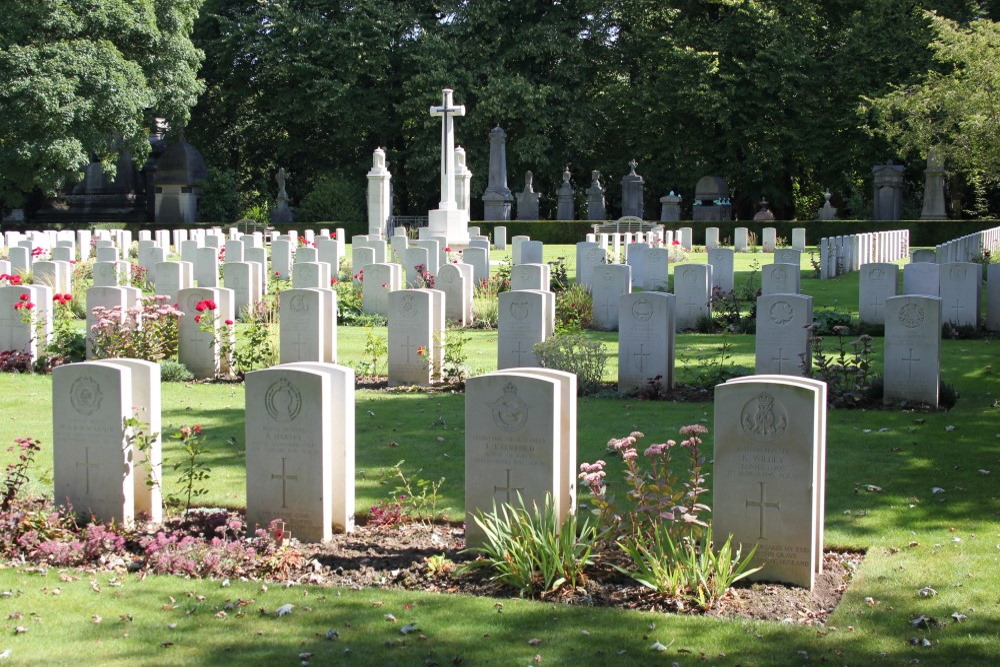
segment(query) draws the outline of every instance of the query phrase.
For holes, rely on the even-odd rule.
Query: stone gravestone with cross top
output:
[[[942,300],[938,297],[915,295],[905,295],[886,299],[885,306],[884,381],[883,399],[885,403],[914,402],[926,404],[934,408],[938,407],[939,393],[942,314]]]
[[[468,224],[469,220],[468,211],[458,205],[455,190],[455,146],[454,117],[465,115],[465,105],[456,105],[453,101],[453,89],[442,89],[442,105],[430,107],[430,116],[441,117],[441,197],[438,208],[428,211],[428,226],[420,230],[421,238],[439,236],[446,238],[449,244],[467,245],[469,240]]]
[[[483,545],[486,536],[475,520],[476,514],[492,512],[495,506],[507,503],[517,507],[519,494],[528,509],[534,504],[541,508],[547,495],[551,496],[556,515],[562,518],[574,508],[565,506],[570,472],[560,450],[564,446],[562,411],[564,386],[560,379],[510,370],[467,379],[465,397],[465,456],[466,544],[471,547]]]
[[[756,543],[757,550],[752,564],[764,568],[750,577],[757,580],[779,581],[812,589],[816,574],[822,570],[823,534],[822,513],[825,494],[825,456],[826,416],[825,391],[821,382],[807,379],[757,375],[742,378],[717,386],[715,392],[713,527],[719,543],[732,534],[734,547],[739,545],[745,554]]]
[[[674,375],[675,328],[674,315],[676,297],[672,294],[661,292],[642,292],[619,296],[619,329],[618,384],[619,392],[625,394],[647,386],[651,380],[659,377],[660,386],[667,390],[673,387]]]
[[[896,264],[886,263],[873,263],[861,265],[859,273],[859,319],[861,323],[876,325],[885,325],[885,303],[886,299],[896,296],[899,268]]]
[[[323,363],[294,363],[246,374],[246,428],[247,520],[250,527],[267,527],[273,520],[283,520],[293,536],[305,542],[322,542],[330,539],[334,526],[343,531],[353,529],[354,471],[354,372],[349,368]]]
[[[810,332],[805,328],[812,323],[812,297],[798,294],[773,294],[757,298],[757,311],[755,344],[756,358],[756,374],[792,375],[801,376],[805,374],[804,368],[811,368]]]
[[[91,514],[100,521],[114,521],[128,525],[134,521],[136,511],[133,460],[134,453],[123,421],[133,416],[133,389],[132,370],[125,365],[95,361],[64,365],[53,369],[53,439],[54,499],[57,504],[64,504],[84,515]]]
[[[712,266],[708,264],[686,264],[675,268],[674,281],[674,293],[677,297],[676,308],[676,326],[678,331],[693,329],[697,327],[700,317],[711,317],[711,291],[713,272]]]
[[[554,295],[550,292],[537,290],[502,291],[498,296],[498,369],[540,366],[532,350],[534,345],[543,341],[552,334],[554,314]]]

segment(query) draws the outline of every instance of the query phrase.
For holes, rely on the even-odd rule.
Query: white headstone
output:
[[[745,553],[756,543],[757,549],[752,565],[764,565],[752,578],[790,583],[811,589],[822,566],[823,536],[822,514],[825,492],[825,441],[826,425],[825,384],[810,379],[751,376],[716,386],[715,401],[713,527],[717,536],[733,535],[733,545],[740,545]]]
[[[389,313],[389,305],[388,296],[390,292],[403,288],[403,274],[401,265],[393,263],[375,263],[367,266],[365,277],[362,287],[362,312],[381,315],[387,317]]]
[[[910,295],[923,295],[936,297],[940,295],[940,264],[927,262],[905,264],[903,268],[903,294]]]
[[[718,286],[722,292],[731,292],[734,288],[734,251],[729,248],[717,248],[708,252],[708,262],[712,267],[712,287]]]
[[[531,264],[523,263],[512,266],[510,277],[510,290],[550,290],[550,267],[546,264]]]
[[[687,264],[675,267],[674,282],[674,293],[677,297],[676,306],[676,325],[678,331],[697,328],[699,319],[712,316],[711,302],[713,270],[710,264]]]
[[[940,265],[940,296],[942,300],[943,317],[945,321],[957,326],[979,327],[980,311],[982,276],[982,265],[971,262],[957,262]]]
[[[617,330],[620,297],[631,292],[631,267],[623,264],[608,264],[594,267],[592,271],[591,291],[593,308],[592,315],[593,328],[606,331]]]
[[[798,265],[778,263],[768,264],[761,267],[762,295],[779,294],[798,294],[800,290],[800,270]]]
[[[282,364],[301,361],[330,362],[335,361],[336,339],[337,330],[335,316],[336,293],[329,289],[305,288],[293,288],[279,292],[279,357]]]
[[[498,369],[535,366],[539,365],[532,349],[534,345],[545,340],[552,333],[554,313],[554,295],[550,292],[522,290],[502,292],[498,295]]]
[[[673,388],[674,376],[675,324],[674,319],[675,295],[662,292],[642,292],[620,296],[619,305],[619,335],[618,384],[620,393],[629,393],[648,385],[649,381],[659,376],[661,385],[665,389]]]
[[[469,326],[472,322],[472,302],[470,286],[472,267],[466,264],[447,264],[441,267],[434,286],[444,293],[445,315],[447,319],[457,322],[462,326]],[[465,267],[467,271],[458,267]]]
[[[805,374],[804,368],[811,368],[810,344],[810,332],[805,328],[812,323],[812,297],[798,294],[774,294],[758,297],[755,343],[756,374],[788,375],[801,376]]]
[[[912,402],[927,404],[934,408],[938,407],[940,374],[942,312],[942,300],[938,297],[918,295],[905,295],[886,299],[885,305],[884,382],[883,399],[885,403]]]
[[[876,325],[885,325],[885,303],[886,299],[896,296],[899,267],[895,264],[887,263],[873,263],[864,265],[860,268],[859,289],[859,319],[861,323]]]
[[[389,293],[388,357],[389,386],[408,385],[428,386],[433,381],[434,361],[437,356],[437,337],[444,329],[444,297],[441,291],[428,289],[404,289]]]

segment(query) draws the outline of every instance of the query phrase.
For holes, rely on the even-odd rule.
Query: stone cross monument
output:
[[[441,148],[441,198],[438,209],[429,211],[429,226],[420,230],[420,238],[445,237],[450,244],[468,244],[469,240],[468,226],[469,218],[468,212],[460,208],[457,204],[455,194],[455,159],[454,116],[465,116],[465,105],[455,105],[452,99],[453,89],[442,89],[442,105],[430,107],[430,115],[442,118]]]
[[[570,182],[571,178],[571,174],[568,164],[564,170],[562,177],[562,182],[557,191],[557,220],[573,220],[575,212],[574,191]]]

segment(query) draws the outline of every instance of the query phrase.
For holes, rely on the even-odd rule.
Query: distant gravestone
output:
[[[806,244],[806,228],[793,228],[792,233],[792,248],[801,252],[805,250]]]
[[[540,193],[535,192],[533,188],[533,175],[531,171],[525,172],[524,189],[516,196],[517,202],[517,220],[539,220],[539,205]]]
[[[631,266],[618,264],[606,264],[594,268],[592,274],[591,291],[593,308],[592,317],[593,327],[600,330],[609,331],[617,330],[618,326],[619,305],[620,297],[631,292]]]
[[[75,512],[93,516],[100,521],[131,525],[135,517],[135,486],[132,460],[133,450],[123,426],[124,420],[132,417],[132,372],[128,367],[102,362],[85,362],[60,366],[54,369],[52,390],[53,422],[54,499],[57,504],[70,506]]]
[[[445,317],[464,326],[470,325],[472,321],[471,267],[465,264],[445,264],[441,269],[434,286],[443,292],[444,298]]]
[[[986,292],[986,326],[987,330],[995,332],[1000,331],[1000,264],[992,263],[987,268]]]
[[[674,277],[674,293],[677,297],[676,308],[676,323],[678,331],[693,329],[697,327],[699,319],[705,317],[711,317],[712,312],[711,303],[712,266],[708,264],[689,264],[676,267]]]
[[[933,263],[911,263],[903,266],[903,294],[910,295],[926,295],[936,297],[940,295],[940,265]]]
[[[939,399],[942,305],[941,299],[933,296],[905,295],[886,299],[885,306],[884,380],[883,400],[887,404],[902,402],[917,402],[937,408]]]
[[[779,581],[811,589],[822,566],[823,526],[820,520],[825,496],[824,468],[826,421],[825,390],[823,383],[806,379],[751,376],[717,386],[715,393],[715,487],[713,495],[713,527],[718,535],[733,535],[733,545],[741,545],[745,553],[755,543],[758,549],[751,564],[764,568],[750,577],[758,580]]]
[[[494,249],[504,251],[507,247],[507,230],[506,226],[496,226],[493,231],[493,241]]]
[[[774,252],[774,263],[791,264],[795,266],[798,271],[801,267],[801,251],[794,248],[777,248]]]
[[[258,273],[260,269],[259,264],[252,262],[226,262],[223,279],[225,288],[233,291],[233,302],[234,313],[240,314],[253,307],[262,300],[263,296],[260,289],[261,279]]]
[[[389,312],[388,303],[388,293],[403,288],[403,274],[401,265],[393,263],[375,263],[367,266],[365,280],[362,287],[362,312],[377,314],[387,317]]]
[[[444,294],[438,290],[420,289],[405,289],[389,293],[388,340],[388,373],[390,386],[407,385],[429,386],[433,379],[433,362],[437,355],[437,337],[444,329]]]
[[[205,288],[213,288],[219,286],[219,269],[218,250],[213,247],[201,247],[196,249],[194,260],[194,279],[198,287]]]
[[[734,248],[735,252],[747,252],[749,245],[749,229],[745,227],[737,227],[734,231]]]
[[[762,283],[762,295],[781,294],[798,294],[800,290],[800,270],[798,265],[776,263],[768,265],[764,265],[761,269]]]
[[[563,386],[558,379],[507,371],[473,377],[466,381],[465,450],[466,546],[481,546],[485,540],[485,534],[475,521],[477,513],[489,513],[504,503],[518,507],[518,496],[529,509],[533,504],[541,508],[547,495],[551,497],[556,516],[562,518],[574,508],[563,507],[565,494],[559,482],[567,482],[560,448],[563,442],[561,411]]]
[[[644,291],[667,291],[669,286],[669,274],[670,252],[667,248],[659,247],[648,247],[645,252],[645,258],[643,264],[643,275],[641,285]]]
[[[229,372],[231,359],[221,353],[224,331],[228,329],[230,345],[235,342],[235,327],[225,325],[226,320],[234,320],[232,290],[221,288],[199,288],[181,290],[179,297],[179,306],[185,314],[178,320],[178,358],[198,379],[210,379]],[[214,302],[217,308],[211,312],[210,319],[206,319],[206,310],[198,312],[197,304],[208,300]]]
[[[291,281],[293,244],[291,240],[287,237],[283,237],[272,241],[271,248],[271,269],[273,274],[279,279],[285,281]]]
[[[292,288],[298,288],[325,289],[331,287],[331,280],[330,265],[323,262],[296,262],[293,267],[292,282]],[[368,268],[367,264],[362,268]]]
[[[773,253],[776,248],[776,228],[772,227],[765,227],[762,231],[762,252],[767,253]]]
[[[330,364],[304,363],[283,365],[249,373],[246,377],[246,415],[247,522],[251,526],[267,527],[274,520],[283,520],[287,531],[303,542],[322,542],[330,539],[335,525],[341,530],[353,529],[354,407],[354,373],[351,369]]]
[[[717,248],[708,252],[708,262],[712,268],[712,287],[718,287],[723,292],[731,292],[734,288],[734,251],[729,248]]]
[[[597,170],[592,170],[592,182],[590,186],[586,191],[588,207],[588,220],[595,220],[597,221],[606,219],[605,200],[605,190],[600,181],[600,172]]]
[[[571,173],[567,165],[562,175],[562,182],[557,191],[557,209],[556,220],[573,220],[575,217],[575,197],[573,188],[571,182]]]
[[[532,350],[534,345],[545,340],[552,332],[552,320],[554,316],[554,295],[550,292],[522,290],[502,292],[498,295],[498,355],[497,368],[501,370],[509,368],[539,366],[538,362]]]
[[[619,304],[619,327],[618,388],[620,393],[629,393],[648,386],[651,380],[658,377],[661,388],[668,389],[673,388],[674,376],[675,322],[674,315],[676,296],[661,292],[642,292],[620,296]]]
[[[193,265],[189,262],[180,261],[176,262],[162,262],[155,265],[153,271],[156,293],[169,296],[172,302],[177,302],[180,289],[187,289],[194,286],[193,273]]]
[[[437,239],[422,239],[411,243],[411,248],[423,248],[427,250],[427,256],[426,269],[432,275],[436,276],[439,270],[441,263],[442,246]]]
[[[36,261],[33,265],[33,283],[51,287],[56,294],[62,294],[71,293],[71,282],[72,266],[69,262],[59,261]]]
[[[911,250],[911,263],[936,263],[937,260],[936,255],[936,250],[932,249],[925,249],[920,248]]]
[[[593,268],[605,265],[607,260],[607,251],[599,247],[595,246],[586,248],[580,253],[577,265],[577,283],[587,286],[592,285]]]
[[[521,245],[520,263],[528,263],[539,264],[543,263],[543,243],[540,241],[525,240]]]
[[[489,251],[481,248],[469,247],[463,253],[463,261],[471,266],[473,271],[473,283],[474,287],[479,285],[489,279]]]
[[[811,365],[810,331],[805,328],[812,323],[812,297],[794,294],[775,294],[759,297],[757,301],[756,342],[756,361],[755,366],[757,374],[791,375],[802,376]]]
[[[982,265],[970,262],[958,262],[940,265],[940,296],[942,300],[943,319],[953,325],[977,327],[979,323],[982,279]]]
[[[93,279],[94,286],[128,286],[130,283],[130,267],[128,263],[124,262],[96,262],[92,265]]]
[[[279,292],[279,355],[280,363],[302,362],[308,361],[321,362],[332,362],[336,359],[333,353],[336,349],[335,291],[327,289],[303,288],[292,288]]]
[[[550,267],[546,264],[535,263],[531,264],[524,263],[515,265],[511,268],[510,281],[510,290],[550,290]]]
[[[873,263],[861,266],[859,281],[859,319],[861,323],[876,325],[885,325],[885,303],[887,299],[896,296],[899,267],[895,264],[887,263]]]

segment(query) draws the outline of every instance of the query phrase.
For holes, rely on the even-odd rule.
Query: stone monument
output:
[[[832,220],[836,219],[837,209],[830,204],[831,193],[828,188],[824,194],[825,201],[823,207],[818,210],[818,220]]]
[[[597,170],[592,170],[592,184],[586,191],[588,203],[588,220],[606,220],[605,199],[604,195],[605,190],[600,183],[600,172]]]
[[[469,241],[468,223],[470,213],[457,205],[455,194],[455,171],[454,116],[465,116],[465,105],[455,105],[452,98],[453,89],[442,89],[442,106],[431,106],[429,112],[431,116],[439,116],[442,120],[441,151],[441,197],[439,208],[429,211],[427,228],[421,228],[421,238],[445,237],[448,243],[466,245]]]
[[[517,220],[539,220],[539,207],[540,193],[533,191],[533,174],[530,170],[525,173],[524,190],[517,195]]]
[[[207,168],[201,154],[192,146],[184,140],[183,135],[178,141],[168,146],[158,162],[155,177],[155,220],[161,223],[188,224],[198,221],[198,201],[202,193],[201,185],[207,178]]]
[[[635,170],[638,164],[634,158],[629,164],[630,172],[622,178],[622,216],[633,216],[642,219],[644,210],[643,202],[644,188],[644,181],[642,176],[638,175]]]
[[[575,216],[575,212],[574,191],[570,182],[571,174],[567,164],[562,175],[562,182],[557,191],[557,220],[573,220]]]
[[[904,167],[899,165],[890,164],[873,166],[874,199],[873,204],[873,220],[900,220],[902,216],[902,206]]]
[[[287,174],[284,168],[279,168],[275,178],[278,185],[279,189],[274,208],[271,212],[270,219],[272,223],[288,224],[293,221],[292,211],[289,205],[289,199],[286,189],[286,184]]]
[[[923,204],[920,220],[946,220],[944,191],[945,181],[944,165],[936,149],[932,148],[928,151],[925,180]]]
[[[776,218],[769,208],[769,205],[766,198],[762,197],[762,200],[758,203],[759,208],[758,212],[754,216],[754,221],[771,221]]]
[[[506,133],[499,126],[492,129],[488,134],[490,145],[488,184],[485,192],[482,198],[484,203],[484,220],[510,220],[511,206],[514,200],[513,195],[507,185],[506,160]]]
[[[473,174],[468,168],[466,162],[466,152],[463,147],[457,146],[454,153],[455,159],[455,186],[456,202],[459,209],[465,212],[466,219],[469,219],[471,199],[471,181]]]
[[[732,209],[728,185],[724,178],[716,176],[705,176],[700,179],[696,185],[693,207],[693,220],[698,221],[717,222],[732,219]]]
[[[661,208],[660,221],[667,222],[673,222],[681,220],[681,205],[682,197],[671,190],[668,195],[660,198]]]
[[[373,168],[367,173],[368,183],[368,235],[384,238],[387,234],[387,226],[391,211],[391,175],[386,166],[385,151],[379,147],[373,153]]]

